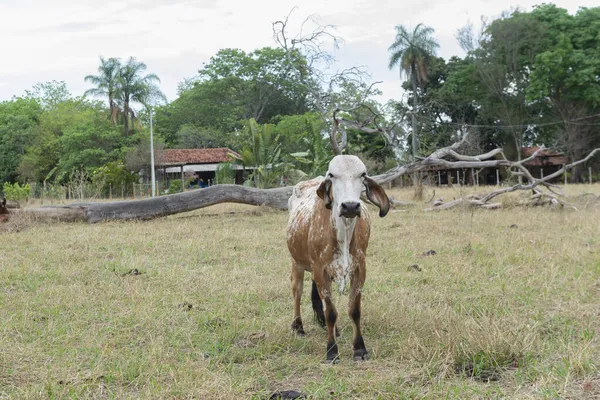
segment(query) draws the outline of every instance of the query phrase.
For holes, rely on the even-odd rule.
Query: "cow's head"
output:
[[[327,208],[332,209],[335,214],[341,217],[350,218],[360,216],[361,210],[360,196],[364,186],[366,189],[366,194],[369,200],[380,209],[379,216],[383,217],[388,213],[390,205],[389,200],[383,188],[373,180],[367,176],[366,168],[364,164],[358,157],[351,155],[338,155],[331,160],[325,179],[321,184],[317,190],[318,196],[323,199]]]

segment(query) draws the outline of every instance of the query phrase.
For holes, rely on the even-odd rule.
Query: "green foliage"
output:
[[[146,107],[160,101],[166,102],[166,98],[157,85],[161,81],[156,74],[144,74],[147,68],[146,64],[131,57],[123,64],[119,58],[104,59],[100,56],[100,65],[98,69],[99,75],[87,75],[84,80],[97,86],[87,90],[84,94],[108,98],[110,122],[114,123],[119,115],[123,124],[124,132],[126,136],[133,132],[137,116],[132,108],[132,104],[136,103]]]
[[[172,180],[169,182],[168,193],[170,194],[179,193],[184,191],[183,184],[183,182],[179,179],[174,179],[176,180]]]
[[[446,62],[440,58],[429,60],[428,80],[415,87],[410,81],[403,85],[411,102],[417,95],[420,100],[413,131],[419,132],[419,155],[425,155],[456,140],[456,134],[465,124],[477,126],[471,128],[471,148],[462,150],[478,153],[502,146],[508,158],[515,159],[520,155],[519,148],[523,146],[543,145],[565,149],[573,160],[583,158],[587,149],[598,147],[600,140],[592,128],[599,118],[587,118],[580,123],[554,123],[563,120],[573,120],[598,114],[600,110],[600,86],[596,78],[600,75],[599,31],[600,8],[582,8],[574,16],[553,4],[539,5],[531,12],[513,11],[485,25],[479,39],[470,25],[459,31],[459,40],[469,52],[463,59],[454,57]],[[409,123],[412,110],[407,104],[398,103],[397,111],[405,123]],[[581,168],[574,168],[573,180],[581,180]],[[400,62],[401,58],[391,59]]]
[[[157,85],[160,81],[157,75],[152,73],[143,75],[147,68],[146,64],[137,60],[131,56],[126,62],[119,67],[117,78],[117,87],[118,101],[122,104],[125,135],[128,135],[133,128],[129,123],[134,121],[135,115],[131,107],[132,103],[148,106],[158,101],[166,101],[166,98]]]
[[[6,182],[3,185],[2,190],[5,198],[8,200],[20,201],[25,200],[29,197],[31,192],[31,188],[29,184],[25,184],[24,186],[20,186],[18,182],[11,185],[10,183]]]
[[[97,185],[103,187],[103,191],[107,194],[112,187],[113,192],[117,193],[123,185],[129,188],[132,184],[136,183],[139,178],[137,174],[133,173],[127,169],[121,160],[109,162],[93,171],[91,177],[92,182]]]
[[[418,126],[416,116],[418,109],[418,88],[428,81],[430,64],[433,57],[439,45],[433,36],[434,29],[419,23],[411,33],[406,27],[400,25],[396,26],[396,35],[394,43],[387,49],[391,52],[389,64],[390,69],[397,65],[400,67],[400,71],[404,74],[411,83],[413,101],[412,106],[412,133],[411,137],[412,145],[412,156],[416,157],[418,150]]]
[[[216,184],[231,184],[235,183],[235,171],[230,163],[219,163],[216,171],[215,176]]]
[[[296,120],[294,126],[301,127],[302,132],[297,138],[297,146],[304,150],[289,154],[299,165],[299,169],[305,173],[306,177],[310,178],[324,174],[328,167],[329,163],[333,157],[333,154],[329,144],[329,138],[324,138],[319,127],[323,126],[321,121],[312,119],[310,115],[305,115],[302,122]],[[280,129],[280,123],[276,127]]]
[[[40,131],[39,120],[42,110],[38,103],[34,99],[22,98],[16,98],[12,100],[0,103],[0,183],[7,182],[15,182],[18,178],[18,174],[17,169],[23,158],[26,153],[26,149],[35,143]]]
[[[180,87],[179,97],[168,105],[156,109],[157,130],[165,139],[168,147],[183,147],[186,136],[180,132],[190,133],[190,129],[198,130],[205,129],[214,133],[210,139],[239,151],[243,146],[236,133],[244,128],[245,121],[252,118],[261,124],[269,122],[277,116],[301,114],[308,110],[306,88],[303,80],[308,78],[306,74],[306,60],[298,53],[293,51],[290,57],[283,50],[266,47],[249,53],[236,49],[222,49],[199,72],[198,77],[185,81]],[[303,76],[293,72],[298,70],[305,71]]]
[[[62,103],[69,100],[72,97],[70,92],[67,87],[66,82],[53,80],[48,82],[40,82],[34,85],[31,90],[26,90],[26,98],[33,99],[46,111],[55,109]]]
[[[289,163],[285,162],[282,155],[281,144],[279,141],[279,135],[274,134],[272,125],[268,124],[262,125],[257,124],[254,119],[249,119],[246,124],[245,129],[251,138],[251,142],[241,152],[237,162],[250,169],[248,184],[260,188],[270,188],[278,186],[284,174],[289,167]]]
[[[108,101],[110,119],[111,123],[115,123],[119,110],[117,103],[117,99],[121,96],[119,84],[118,80],[120,67],[121,67],[120,60],[115,58],[104,59],[101,55],[100,60],[100,65],[98,68],[98,75],[89,75],[84,78],[86,82],[94,84],[97,87],[86,90],[85,95],[90,95],[96,97],[106,97]]]
[[[312,140],[314,134],[321,134],[326,128],[322,118],[319,114],[312,112],[308,112],[300,115],[281,115],[273,118],[271,122],[275,125],[273,129],[276,134],[280,136],[280,140],[284,154],[307,150],[307,145],[304,139]]]
[[[207,148],[230,147],[231,143],[216,128],[199,127],[189,124],[183,124],[177,132],[177,143],[176,148],[190,149],[199,148]]]

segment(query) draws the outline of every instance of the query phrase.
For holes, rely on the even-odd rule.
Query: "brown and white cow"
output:
[[[312,304],[316,319],[322,325],[327,327],[328,338],[326,356],[328,362],[339,362],[337,345],[335,341],[337,314],[332,297],[332,282],[337,282],[341,294],[350,280],[348,312],[354,323],[353,345],[354,351],[354,360],[367,360],[367,351],[361,333],[360,325],[361,309],[361,294],[366,274],[366,254],[370,233],[370,221],[367,210],[360,200],[361,193],[364,188],[368,199],[380,209],[379,216],[383,217],[389,212],[390,202],[383,188],[367,176],[366,167],[358,157],[349,155],[338,155],[330,162],[326,177],[320,177],[297,184],[289,201],[289,216],[287,232],[287,244],[292,257],[292,270],[291,277],[294,302],[294,318],[291,329],[303,336],[304,332],[300,311],[300,307],[305,271],[312,272]]]
[[[9,212],[6,206],[6,198],[4,198],[0,203],[0,223],[8,221],[9,215],[8,217]]]

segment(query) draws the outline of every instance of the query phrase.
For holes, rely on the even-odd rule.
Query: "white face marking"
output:
[[[338,155],[332,159],[329,165],[329,169],[327,172],[326,179],[330,179],[332,183],[331,192],[333,198],[332,209],[334,215],[340,215],[341,209],[343,203],[360,203],[360,196],[364,186],[364,178],[366,175],[366,168],[362,161],[357,157],[352,155]]]
[[[364,178],[366,174],[366,167],[358,157],[350,155],[341,155],[333,158],[329,165],[329,169],[325,179],[330,179],[332,183],[331,190],[331,195],[333,199],[332,206],[332,220],[337,232],[338,252],[331,264],[331,268],[335,280],[338,284],[340,293],[342,293],[345,289],[347,278],[352,271],[353,263],[352,257],[350,254],[350,244],[353,234],[357,218],[346,218],[341,215],[342,203],[356,203],[361,204],[360,196],[364,186]],[[361,213],[367,211],[360,205]]]

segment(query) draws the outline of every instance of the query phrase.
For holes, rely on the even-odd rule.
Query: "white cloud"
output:
[[[236,47],[248,51],[265,46],[273,46],[271,22],[284,18],[297,3],[287,0],[250,1],[226,0],[198,0],[194,1],[162,0],[112,0],[80,2],[73,0],[5,0],[0,3],[0,49],[0,100],[10,99],[14,95],[21,95],[39,81],[65,80],[74,95],[82,94],[89,86],[83,82],[83,76],[96,72],[99,55],[125,58],[132,56],[148,64],[148,70],[162,78],[162,89],[170,100],[175,99],[177,83],[191,76],[221,48]],[[528,11],[538,0],[518,0],[514,2],[483,0],[407,0],[400,2],[396,0],[303,0],[293,14],[291,30],[296,30],[308,15],[320,15],[320,23],[336,25],[338,34],[344,38],[345,44],[337,54],[339,69],[359,64],[368,66],[374,80],[384,82],[378,87],[384,91],[383,99],[398,98],[401,94],[397,71],[388,71],[388,47],[394,39],[394,26],[399,24],[414,25],[421,22],[433,27],[441,46],[439,54],[445,58],[462,53],[454,37],[455,31],[469,20],[478,24],[481,15],[495,17],[502,11],[519,6]],[[559,0],[556,4],[573,12],[578,8],[566,0]],[[591,0],[580,0],[579,6],[596,6]]]

